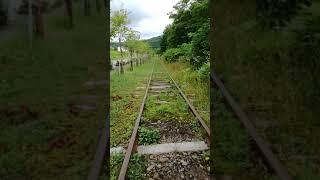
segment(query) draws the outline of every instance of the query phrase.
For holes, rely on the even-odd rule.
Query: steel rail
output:
[[[126,176],[127,171],[131,155],[135,144],[136,138],[138,131],[138,129],[143,111],[147,97],[150,84],[153,74],[155,62],[155,59],[154,62],[151,74],[148,82],[143,100],[141,104],[140,110],[137,118],[135,122],[135,124],[132,135],[130,139],[128,147],[126,151],[125,157],[121,168],[120,173],[118,177],[118,180],[124,180]]]
[[[130,139],[129,145],[127,150],[125,156],[120,172],[118,178],[118,180],[123,180],[125,179],[131,155],[133,151],[134,146],[136,142],[137,132],[138,134],[138,129],[142,115],[147,97],[149,89],[150,84],[152,79],[153,74],[155,73],[154,70],[155,63],[154,61],[152,72],[150,76],[146,91],[145,90],[145,95],[142,102],[138,116],[136,120],[134,129],[132,135]],[[164,68],[170,79],[175,85],[175,86],[179,91],[180,95],[184,98],[192,112],[197,118],[205,130],[209,138],[210,136],[210,130],[201,117],[197,112],[194,107],[182,91],[178,85],[173,79],[166,69]]]
[[[104,129],[105,129],[102,133],[100,137],[98,147],[96,152],[94,161],[89,173],[87,177],[87,180],[97,180],[99,176],[101,167],[102,164],[105,156],[105,153],[109,143],[109,130],[108,125],[109,119],[110,117],[108,112],[106,119],[106,121]]]
[[[286,168],[282,164],[275,156],[267,144],[258,134],[253,125],[249,120],[247,116],[242,110],[238,104],[235,101],[226,89],[223,84],[213,71],[211,71],[210,75],[210,79],[214,80],[213,81],[218,87],[220,91],[228,103],[231,107],[238,118],[242,123],[252,139],[253,139],[255,143],[266,159],[269,165],[276,173],[280,179],[285,180],[290,180],[292,179],[289,174]]]
[[[186,96],[178,85],[174,80],[168,71],[166,67],[164,67],[164,64],[163,66],[171,80],[175,85],[177,89],[178,89],[180,94],[184,99],[187,103],[192,112],[196,117],[202,126],[205,130],[210,140],[210,130],[209,128],[199,114],[196,110],[195,108]]]

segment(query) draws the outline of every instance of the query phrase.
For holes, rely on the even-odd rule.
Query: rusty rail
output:
[[[127,171],[131,155],[135,144],[136,138],[138,131],[138,129],[143,111],[147,97],[148,92],[154,69],[155,62],[154,62],[151,74],[146,88],[145,95],[142,102],[138,116],[135,122],[135,124],[132,135],[130,139],[128,148],[127,149],[125,156],[120,172],[118,179],[119,180],[124,180],[126,176]]]
[[[154,63],[153,68],[149,80],[143,101],[142,102],[138,116],[136,120],[134,129],[131,137],[129,143],[128,149],[127,149],[123,163],[118,177],[118,180],[125,180],[128,167],[130,159],[134,146],[136,142],[137,132],[138,134],[138,129],[143,111],[147,97],[150,84],[153,74],[155,62]],[[195,108],[188,99],[182,91],[178,85],[173,79],[166,69],[165,67],[164,67],[170,79],[175,85],[176,87],[179,91],[180,95],[184,98],[192,112],[196,117],[205,130],[208,136],[209,138],[210,136],[210,130],[201,117],[197,112]]]
[[[255,129],[253,125],[249,120],[247,116],[242,110],[238,104],[235,101],[226,89],[223,84],[213,71],[211,71],[210,75],[210,79],[214,80],[213,81],[218,87],[220,91],[228,103],[231,107],[238,118],[244,126],[250,136],[254,141],[257,146],[262,153],[270,167],[273,169],[280,179],[285,180],[290,180],[292,179],[289,174],[287,170],[282,164],[275,156],[267,144],[258,134]]]
[[[205,130],[209,138],[210,141],[210,130],[209,128],[201,117],[198,113],[195,108],[183,92],[178,85],[171,76],[166,68],[167,67],[164,67],[171,80],[175,85],[177,89],[178,89],[180,94],[184,99],[187,103],[192,112],[196,117],[202,126]]]
[[[99,176],[101,167],[102,164],[105,156],[106,150],[108,146],[109,142],[109,128],[108,124],[110,117],[108,112],[105,125],[104,129],[105,129],[102,133],[100,137],[98,147],[96,152],[94,161],[87,178],[87,180],[97,180]]]

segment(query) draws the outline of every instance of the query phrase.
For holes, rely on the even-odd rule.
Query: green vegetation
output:
[[[183,91],[188,97],[188,98],[193,100],[192,103],[196,108],[198,112],[205,121],[208,126],[210,125],[210,98],[209,93],[210,91],[208,74],[209,70],[204,71],[201,69],[210,67],[207,65],[196,71],[192,69],[191,65],[186,62],[180,61],[181,62],[170,63],[166,63],[165,65],[174,80],[178,83],[180,87]]]
[[[184,100],[179,94],[176,89],[172,89],[167,92],[161,92],[159,98],[153,97],[152,96],[148,97],[148,103],[147,103],[145,108],[144,117],[148,120],[152,121],[163,120],[176,120],[183,121],[187,122],[192,120],[189,113],[188,106]],[[166,101],[166,103],[158,104],[157,101]],[[167,96],[169,95],[173,95],[173,97],[171,96]]]
[[[211,131],[213,132],[212,136],[214,136],[213,142],[215,150],[212,153],[213,157],[213,168],[216,174],[225,174],[237,176],[238,179],[252,179],[250,178],[265,179],[267,176],[268,172],[263,169],[264,167],[259,163],[259,159],[255,158],[251,155],[255,154],[254,150],[251,145],[251,140],[249,136],[246,132],[241,125],[239,120],[233,114],[232,110],[224,104],[223,98],[217,89],[214,89],[213,93],[215,101],[215,108],[213,112],[215,116],[215,125]]]
[[[74,3],[75,30],[67,30],[56,23],[65,20],[66,16],[56,17],[46,17],[45,21],[46,31],[44,40],[34,39],[33,52],[29,51],[26,33],[20,32],[16,38],[10,40],[0,48],[0,73],[2,79],[0,83],[0,125],[1,129],[0,136],[0,179],[83,179],[87,176],[97,145],[99,122],[105,119],[105,86],[89,88],[82,85],[89,80],[100,80],[106,78],[105,54],[105,43],[102,38],[105,34],[104,19],[103,14],[93,14],[88,17],[83,17],[80,4]],[[88,111],[78,111],[74,106],[80,103],[79,96],[95,95],[99,98],[95,102],[98,108],[92,112]]]
[[[156,36],[158,37],[154,37],[143,41],[149,44],[151,48],[154,48],[152,49],[156,50],[160,49],[160,44],[162,37],[160,36]]]
[[[208,38],[210,30],[209,7],[209,0],[180,0],[174,7],[174,11],[170,13],[170,18],[172,18],[173,22],[171,25],[167,26],[162,37],[161,44],[161,52],[164,53],[165,60],[170,61],[177,61],[179,57],[184,57],[183,59],[187,60],[191,64],[193,68],[198,69],[210,60],[210,55],[209,39]]]
[[[111,60],[119,60],[121,57],[120,51],[119,53],[117,50],[110,49],[110,52]]]
[[[160,133],[159,130],[155,129],[148,128],[142,127],[140,127],[139,130],[139,144],[146,145],[156,144],[159,142],[161,135],[160,137]]]
[[[111,39],[115,38],[119,41],[117,43],[113,42],[111,43],[111,47],[110,49],[119,47],[120,49],[120,58],[121,56],[120,71],[122,75],[124,73],[122,60],[125,52],[123,48],[127,48],[128,52],[130,56],[130,69],[132,72],[133,68],[133,57],[135,54],[136,58],[136,63],[137,65],[143,63],[146,59],[146,57],[150,56],[152,53],[150,46],[145,42],[141,40],[139,40],[140,38],[140,32],[134,30],[128,27],[130,23],[129,12],[125,9],[119,9],[121,10],[114,11],[112,12],[111,17],[111,35]],[[113,51],[112,57],[116,55]]]
[[[131,180],[142,179],[146,178],[144,176],[146,168],[146,161],[143,155],[135,154],[131,157],[130,161],[127,174],[127,178]],[[124,159],[124,155],[122,154],[116,154],[111,156],[110,165],[110,178],[111,180],[115,180],[117,179]]]
[[[209,126],[209,101],[210,103],[209,94],[209,66],[210,68],[209,59],[209,53],[210,51],[208,38],[210,29],[209,22],[209,11],[208,0],[198,0],[192,1],[186,0],[182,0],[174,6],[174,10],[170,15],[174,22],[166,28],[162,37],[161,44],[161,48],[160,52],[167,63],[165,65],[174,79],[175,79],[188,98],[192,100],[192,104],[196,107],[199,113]]]
[[[122,154],[113,154],[115,155],[111,155],[110,162],[110,179],[112,180],[116,180],[118,177],[119,172],[121,168],[124,158],[124,155]]]
[[[146,165],[146,161],[144,156],[138,154],[134,154],[131,158],[130,160],[130,164],[128,168],[128,179],[132,180],[143,179],[145,178],[145,172],[147,168]]]
[[[213,21],[215,29],[212,39],[215,45],[213,50],[214,54],[214,66],[215,70],[235,99],[245,111],[254,124],[260,134],[269,144],[274,153],[288,169],[290,174],[297,179],[319,179],[320,173],[318,166],[320,141],[319,140],[319,128],[318,117],[320,116],[318,108],[320,104],[319,85],[320,68],[319,63],[319,30],[319,3],[314,0],[312,5],[297,11],[296,15],[287,14],[283,16],[290,16],[290,21],[279,27],[280,23],[271,23],[270,26],[265,26],[256,21],[258,15],[256,10],[257,4],[251,1],[242,1],[237,3],[233,1],[217,1],[213,6],[213,16],[216,17]],[[216,122],[217,126],[212,129],[220,134],[228,130],[226,126],[223,130],[218,125],[226,120],[222,119]],[[227,152],[220,150],[221,156],[228,156]],[[227,17],[224,12],[233,12]],[[279,7],[275,1],[268,1]]]
[[[122,143],[126,143],[131,135],[134,124],[137,117],[138,113],[142,100],[145,90],[143,89],[137,89],[137,87],[146,87],[146,83],[148,82],[148,78],[152,70],[153,63],[151,59],[141,66],[136,67],[133,71],[129,71],[126,73],[120,76],[118,74],[114,73],[111,74],[111,81],[110,85],[111,91],[111,99],[110,126],[111,138],[110,136],[111,147],[116,146]]]

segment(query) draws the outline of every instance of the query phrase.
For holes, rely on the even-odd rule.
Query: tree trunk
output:
[[[38,6],[36,7],[35,18],[35,31],[36,35],[42,39],[44,38],[44,32],[43,17],[42,11],[40,6]]]
[[[89,0],[84,0],[84,10],[85,16],[89,16],[90,14],[90,4]]]
[[[73,0],[65,0],[65,2],[67,13],[69,20],[69,24],[67,25],[71,28],[75,27],[74,26],[73,16],[72,1]]]
[[[130,50],[130,70],[133,71],[133,62],[132,55],[133,57],[133,52],[134,51]]]
[[[32,7],[31,0],[29,0],[28,3],[28,23],[29,39],[29,44],[31,50],[32,48],[33,32],[33,20]]]
[[[100,1],[101,0],[96,0],[96,9],[99,14],[101,9]]]
[[[121,41],[121,37],[119,35],[119,44],[121,57],[120,64],[120,73],[123,74],[124,72],[122,64],[123,64],[123,54]]]
[[[104,6],[107,11],[108,8],[108,1],[107,0],[103,0],[104,2]]]
[[[124,72],[122,59],[120,62],[120,73],[123,74]]]

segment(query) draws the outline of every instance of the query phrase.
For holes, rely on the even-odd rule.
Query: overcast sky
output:
[[[140,32],[141,34],[141,39],[149,39],[149,38],[161,35],[163,31],[167,25],[172,23],[172,21],[167,14],[173,10],[173,6],[180,0],[112,0],[111,3],[111,9],[112,11],[121,9],[122,8],[126,9],[130,12],[129,17],[131,21],[130,27]]]

